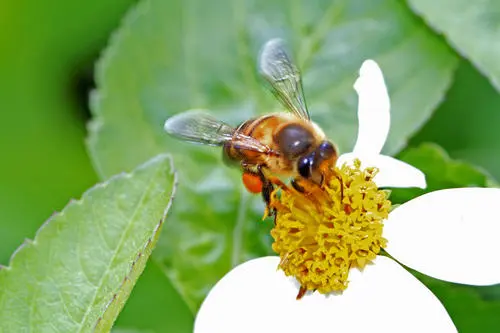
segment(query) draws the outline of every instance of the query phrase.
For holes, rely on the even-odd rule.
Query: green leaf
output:
[[[490,79],[497,90],[500,90],[500,66],[498,60],[498,56],[500,53],[500,45],[498,41],[500,38],[500,2],[489,0],[470,1],[466,0],[443,0],[439,1],[429,0],[407,0],[410,6],[415,12],[423,17],[426,22],[438,32],[442,33],[452,46],[462,55],[472,61],[483,74]]]
[[[163,123],[169,116],[190,108],[211,108],[215,116],[235,125],[254,116],[278,110],[278,103],[263,88],[255,70],[257,53],[264,42],[273,37],[283,37],[289,41],[304,75],[304,87],[312,117],[339,146],[342,152],[352,148],[357,132],[357,97],[352,87],[362,61],[367,58],[375,58],[384,70],[392,98],[393,112],[393,128],[385,151],[392,154],[402,148],[411,134],[425,122],[441,99],[451,81],[457,58],[442,41],[432,33],[400,2],[391,0],[363,1],[328,1],[316,0],[308,2],[267,0],[247,1],[152,0],[143,2],[127,16],[121,29],[114,36],[97,69],[97,91],[92,98],[92,108],[95,118],[90,130],[89,149],[96,167],[103,178],[122,170],[129,170],[142,161],[166,150],[172,153],[177,165],[181,166],[179,192],[166,233],[154,255],[156,261],[163,265],[166,273],[194,311],[214,283],[235,264],[252,257],[264,255],[270,252],[269,222],[259,223],[263,207],[258,197],[251,197],[241,187],[237,171],[230,171],[221,164],[220,149],[194,146],[172,140],[163,131]]]
[[[448,155],[442,148],[435,144],[429,143],[424,143],[415,148],[408,148],[399,154],[398,159],[406,162],[418,168],[426,174],[427,188],[425,189],[410,188],[406,189],[400,188],[392,190],[391,197],[391,201],[398,203],[402,203],[422,194],[445,188],[470,187],[482,187],[497,186],[496,180],[484,170],[465,162],[450,159]]]
[[[132,329],[118,328],[114,328],[112,331],[112,333],[155,333],[155,331],[147,330]]]
[[[500,300],[497,299],[491,300],[486,299],[481,296],[482,293],[489,294],[498,290],[499,286],[494,286],[478,287],[454,284],[446,282],[429,277],[417,272],[412,273],[420,280],[434,293],[443,304],[453,320],[454,323],[461,333],[474,333],[478,332],[485,333],[497,333],[500,326],[500,318],[497,314],[500,313]]]
[[[121,312],[113,328],[113,333],[119,329],[126,330],[140,330],[145,332],[158,333],[164,332],[187,333],[192,333],[194,318],[190,310],[172,285],[159,266],[154,260],[150,260],[133,290],[125,306]]]
[[[424,142],[433,141],[444,147],[451,157],[473,163],[486,169],[496,178],[500,180],[500,160],[497,155],[500,150],[500,131],[498,130],[500,122],[500,95],[485,77],[480,74],[469,62],[462,61],[457,71],[455,80],[447,95],[445,100],[430,120],[410,142],[415,145]]]
[[[39,332],[108,332],[142,271],[149,256],[157,241],[176,183],[171,164],[171,159],[163,155],[141,167],[132,173],[114,177],[107,182],[96,186],[85,193],[80,200],[70,202],[62,212],[55,215],[39,230],[33,241],[26,242],[13,256],[9,266],[0,271],[0,332],[27,332],[35,330]]]

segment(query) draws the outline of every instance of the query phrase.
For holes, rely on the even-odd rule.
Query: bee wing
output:
[[[306,104],[301,81],[300,72],[293,62],[285,47],[284,42],[280,39],[272,39],[265,44],[261,51],[259,62],[259,70],[261,75],[269,82],[273,93],[286,108],[297,116],[305,120],[310,121],[310,116]]]
[[[164,128],[167,133],[173,136],[188,142],[216,146],[220,146],[227,142],[231,141],[233,145],[239,149],[245,149],[265,153],[269,153],[271,149],[259,141],[252,137],[237,133],[233,127],[223,122],[212,117],[208,112],[201,110],[190,110],[176,115],[168,119],[165,123]]]

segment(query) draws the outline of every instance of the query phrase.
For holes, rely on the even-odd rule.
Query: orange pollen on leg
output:
[[[242,180],[245,187],[250,193],[255,193],[253,194],[261,193],[263,188],[263,184],[259,176],[255,174],[244,172],[242,175]]]

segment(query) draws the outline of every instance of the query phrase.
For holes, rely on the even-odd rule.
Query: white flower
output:
[[[380,154],[388,135],[390,126],[390,100],[381,70],[375,61],[371,60],[366,60],[362,65],[360,71],[360,76],[355,83],[354,87],[357,92],[359,97],[358,110],[358,119],[359,123],[357,140],[352,153],[342,154],[337,161],[337,165],[351,162],[356,158],[360,159],[363,166],[373,166],[378,168],[379,172],[375,178],[378,187],[415,187],[426,188],[425,175],[418,169],[410,165],[389,156]]]
[[[456,328],[443,306],[432,293],[397,262],[386,257],[379,256],[363,270],[351,269],[348,288],[342,293],[326,295],[308,292],[299,302],[295,298],[300,287],[295,278],[287,277],[278,268],[280,257],[257,258],[237,266],[216,284],[202,304],[195,321],[195,333],[301,332],[456,332]],[[498,260],[498,236],[500,232],[500,222],[495,210],[500,200],[500,189],[465,188],[436,191],[416,198],[393,210],[385,222],[383,236],[389,241],[385,250],[400,263],[437,279],[470,285],[488,285],[500,283],[500,264]],[[404,187],[411,186],[425,187],[425,176],[417,169],[393,158],[379,154],[387,136],[390,122],[389,99],[382,74],[375,61],[369,60],[363,64],[355,88],[359,96],[359,128],[358,139],[353,152],[341,156],[340,163],[349,163],[358,157],[364,166],[377,166],[380,171],[375,180],[378,186]]]

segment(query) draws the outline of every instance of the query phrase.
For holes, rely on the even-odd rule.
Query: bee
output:
[[[239,165],[243,172],[242,177],[243,183],[250,193],[262,193],[264,200],[269,208],[270,197],[275,185],[283,186],[281,179],[285,177],[292,178],[292,186],[299,191],[303,191],[299,181],[306,180],[321,186],[326,171],[334,165],[338,157],[337,150],[332,142],[327,139],[321,128],[311,121],[305,100],[300,73],[286,49],[281,39],[272,39],[265,44],[261,50],[258,65],[261,76],[267,81],[272,92],[285,108],[285,112],[271,113],[247,120],[238,126],[233,127],[211,116],[208,112],[201,110],[192,110],[184,112],[167,119],[164,128],[167,133],[188,142],[222,147],[225,162]]]

